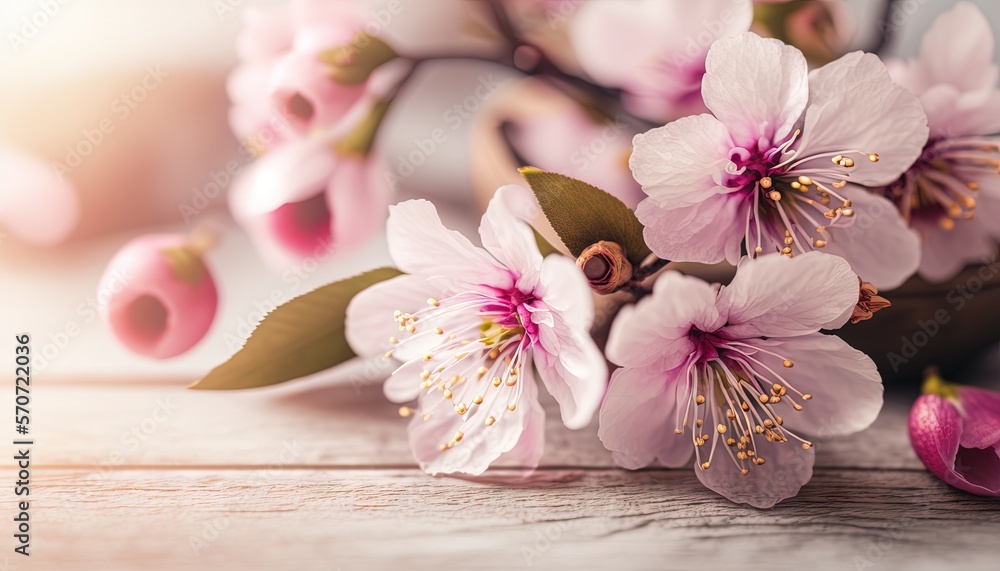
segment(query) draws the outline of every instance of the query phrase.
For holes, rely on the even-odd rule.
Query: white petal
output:
[[[667,207],[678,207],[692,205],[717,194],[728,193],[732,190],[719,185],[722,175],[730,164],[729,153],[734,145],[725,126],[712,116],[705,114],[686,117],[634,137],[633,142],[634,150],[628,162],[634,177],[642,186],[645,193],[658,204]]]
[[[829,230],[830,238],[823,252],[844,257],[851,264],[851,268],[865,281],[870,282],[880,289],[889,290],[899,286],[917,270],[920,262],[920,241],[915,231],[908,228],[895,206],[885,198],[849,183],[838,192],[853,203],[856,221],[850,228]]]
[[[938,17],[922,39],[920,56],[917,62],[921,82],[924,87],[945,83],[964,91],[996,87],[998,69],[994,61],[994,36],[989,23],[979,8],[970,2],[959,2],[952,8]]]
[[[348,342],[355,353],[361,356],[371,356],[382,355],[393,347],[388,340],[393,336],[400,337],[399,325],[393,317],[394,311],[414,312],[425,307],[427,299],[441,297],[441,291],[422,277],[403,275],[376,284],[355,295],[348,305],[345,318],[345,331]]]
[[[728,129],[736,142],[743,146],[755,145],[760,137],[766,137],[773,143],[783,140],[790,133],[800,117],[809,97],[806,60],[799,50],[776,39],[763,38],[749,32],[736,36],[719,40],[713,44],[706,59],[706,73],[703,79],[702,94],[706,105]]]
[[[731,284],[723,289],[718,298],[719,313],[728,316],[728,325],[719,332],[730,339],[745,339],[754,337],[793,336],[814,333],[822,328],[837,328],[844,324],[849,309],[856,305],[859,297],[859,284],[857,276],[843,258],[818,252],[811,252],[791,258],[779,255],[767,255],[754,259],[747,258],[741,263]]]
[[[726,260],[734,264],[739,260],[744,236],[744,223],[748,214],[746,197],[735,194],[715,195],[690,206],[675,208],[666,208],[659,206],[651,198],[641,202],[636,210],[636,216],[644,226],[643,237],[653,252],[663,259],[686,262],[715,263]]]
[[[827,437],[851,434],[866,429],[875,419],[882,408],[883,390],[881,378],[873,361],[865,354],[851,347],[840,338],[832,335],[815,334],[807,336],[751,342],[755,346],[777,353],[780,357],[759,352],[753,356],[783,378],[800,393],[813,395],[810,400],[804,401],[789,390],[789,394],[804,408],[797,412],[786,399],[772,407],[784,419],[783,427],[803,436]],[[792,360],[793,368],[783,367],[782,358]]]
[[[559,403],[563,422],[569,429],[579,429],[587,426],[600,404],[605,392],[608,376],[606,360],[587,331],[574,329],[567,325],[560,315],[552,327],[539,327],[541,346],[535,346],[534,358],[539,374],[547,389]]]
[[[599,436],[605,447],[612,452],[615,462],[627,469],[639,469],[648,465],[658,458],[667,467],[680,467],[688,462],[694,450],[690,432],[678,435],[674,431],[679,425],[677,417],[677,400],[684,397],[686,387],[683,368],[665,372],[640,368],[625,368],[616,370],[612,376],[612,383],[601,409]]]
[[[771,508],[778,502],[797,495],[800,489],[811,477],[815,454],[815,447],[805,450],[792,443],[769,443],[763,438],[755,439],[757,456],[765,459],[765,465],[750,465],[748,474],[744,476],[723,450],[718,449],[709,469],[704,470],[696,465],[695,471],[700,481],[707,487],[734,502],[748,504],[757,508]],[[707,444],[702,453],[707,453]]]
[[[593,293],[582,271],[571,258],[559,255],[550,255],[542,263],[540,283],[535,292],[550,310],[559,314],[566,324],[576,330],[588,331],[594,320],[594,300]]]
[[[442,276],[470,284],[488,284],[500,287],[510,287],[514,281],[509,271],[498,263],[484,250],[475,246],[463,235],[444,227],[433,205],[425,200],[410,200],[391,207],[387,227],[387,235],[390,254],[397,267],[408,273],[424,276]]]
[[[538,281],[542,260],[533,231],[526,221],[534,218],[539,213],[537,203],[530,190],[518,185],[509,185],[499,189],[491,200],[481,222],[479,230],[484,248],[505,266],[518,274],[517,285],[524,291],[530,290]]]
[[[635,305],[627,305],[620,310],[612,325],[605,351],[609,359],[616,364],[632,367],[652,367],[658,370],[670,370],[682,364],[696,348],[688,334],[694,325],[703,331],[715,331],[721,318],[715,306],[716,293],[710,285],[699,279],[685,276],[675,271],[669,271],[662,274],[655,283],[653,294],[645,297]]]
[[[884,64],[873,54],[854,52],[811,72],[809,78],[809,106],[806,110],[802,142],[797,146],[802,158],[819,154],[855,150],[879,155],[880,159],[874,163],[859,155],[854,155],[855,167],[843,170],[849,181],[869,186],[882,186],[895,181],[920,156],[928,136],[927,119],[917,98],[909,91],[891,80]],[[828,155],[803,163],[800,168],[830,168],[832,164]]]

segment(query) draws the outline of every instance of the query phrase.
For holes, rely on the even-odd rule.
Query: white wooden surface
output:
[[[186,391],[182,382],[62,382],[35,388],[31,558],[0,554],[0,569],[46,569],[303,569],[314,570],[467,568],[624,569],[748,568],[887,569],[995,568],[1000,555],[1000,501],[978,498],[949,488],[926,473],[911,452],[905,435],[906,398],[890,401],[877,423],[866,433],[820,444],[814,478],[797,497],[767,511],[737,506],[702,488],[691,470],[616,470],[596,437],[596,425],[574,433],[560,427],[551,401],[544,465],[525,481],[505,469],[479,481],[427,477],[415,467],[405,444],[405,423],[382,397],[378,383],[314,380],[256,391],[219,393]],[[14,476],[9,458],[0,472],[8,483]]]

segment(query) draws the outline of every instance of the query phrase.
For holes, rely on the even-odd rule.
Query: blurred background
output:
[[[21,238],[26,224],[40,231],[59,222],[60,209],[45,196],[27,195],[0,169],[0,347],[12,347],[14,334],[28,332],[34,337],[36,377],[53,379],[178,378],[194,380],[237,350],[261,316],[276,304],[335,279],[388,263],[384,239],[377,234],[357,247],[277,265],[267,262],[231,215],[226,195],[232,180],[245,172],[253,160],[230,128],[227,76],[238,65],[237,45],[247,9],[281,3],[244,0],[145,0],[127,3],[110,0],[5,0],[0,6],[4,46],[0,47],[0,147],[33,156],[47,165],[59,164],[78,202],[78,216],[68,233],[49,246]],[[476,227],[483,205],[498,184],[519,180],[513,166],[546,153],[524,142],[515,157],[507,144],[522,138],[544,139],[545,129],[563,127],[532,121],[540,131],[517,131],[518,121],[550,115],[566,106],[561,99],[532,98],[533,90],[545,88],[520,81],[523,75],[511,66],[487,62],[495,52],[490,32],[475,27],[489,21],[485,2],[394,0],[403,4],[403,12],[386,26],[402,37],[421,14],[437,17],[458,5],[463,19],[457,30],[431,37],[442,45],[421,46],[428,51],[459,48],[477,59],[436,61],[421,66],[403,88],[378,133],[377,153],[398,174],[403,163],[411,165],[397,181],[391,202],[419,196],[435,201],[449,226],[466,230]],[[220,233],[219,245],[206,256],[219,292],[219,312],[206,337],[191,352],[158,362],[129,353],[111,334],[96,312],[99,280],[113,254],[134,237],[153,232],[189,233],[208,224]],[[902,0],[883,55],[915,55],[921,36],[935,17],[954,4],[951,0]],[[884,4],[876,0],[853,0],[842,3],[850,25],[843,50],[876,47],[885,30]],[[565,40],[552,14],[569,18],[581,1],[547,1],[553,59],[559,59]],[[976,0],[995,28],[1000,30],[1000,3]],[[456,116],[449,111],[473,97],[475,112]],[[372,12],[385,9],[389,3],[375,0],[366,5]],[[516,15],[524,2],[507,2]],[[409,157],[420,150],[419,165]],[[441,137],[431,135],[444,126]]]

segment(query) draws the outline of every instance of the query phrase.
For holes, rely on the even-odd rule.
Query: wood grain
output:
[[[994,568],[1000,553],[1000,501],[978,498],[951,489],[923,472],[820,469],[799,496],[767,512],[736,506],[704,490],[689,470],[656,470],[631,473],[614,470],[539,470],[529,484],[509,486],[426,476],[416,470],[283,469],[275,470],[117,470],[104,479],[93,479],[81,470],[48,470],[36,477],[34,569],[296,569],[311,570],[472,568],[499,569],[534,567],[549,569],[708,569],[734,565],[773,569],[826,569],[881,568],[940,569],[961,562],[963,569]]]
[[[178,386],[39,386],[34,393],[33,434],[38,442],[36,462],[40,465],[86,467],[102,472],[117,466],[265,466],[273,463],[276,455],[289,446],[297,449],[297,466],[328,466],[395,467],[414,465],[406,437],[406,420],[397,417],[398,406],[385,401],[378,384],[329,386],[307,383],[242,392],[187,391]],[[816,466],[867,468],[922,469],[908,443],[905,427],[909,402],[905,399],[890,401],[873,427],[860,434],[820,442]],[[542,395],[547,412],[545,467],[613,467],[610,454],[597,438],[597,418],[586,429],[571,431],[562,426],[554,400]],[[2,464],[12,465],[8,457]]]

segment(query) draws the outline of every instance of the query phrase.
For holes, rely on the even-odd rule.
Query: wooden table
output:
[[[888,569],[996,568],[1000,557],[1000,501],[980,498],[950,488],[925,472],[906,441],[905,422],[912,390],[890,400],[878,421],[865,433],[819,444],[814,477],[798,496],[766,512],[734,505],[702,487],[691,470],[650,469],[631,473],[614,467],[596,436],[596,424],[575,433],[562,427],[550,401],[543,466],[525,481],[502,469],[480,481],[428,477],[416,468],[407,448],[404,421],[380,393],[380,370],[354,367],[334,376],[249,392],[198,392],[185,390],[183,382],[54,381],[34,388],[31,560],[5,552],[0,569],[305,569],[314,570],[470,568],[617,569],[751,568]]]

